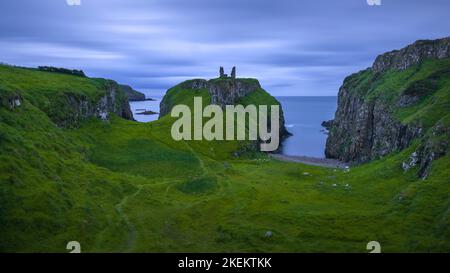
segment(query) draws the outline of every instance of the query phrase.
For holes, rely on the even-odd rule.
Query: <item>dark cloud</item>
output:
[[[266,89],[276,95],[335,95],[344,77],[349,74],[369,66],[377,55],[386,51],[401,47],[418,39],[431,39],[450,35],[450,20],[447,13],[450,8],[450,0],[425,1],[421,0],[382,0],[383,5],[379,7],[368,6],[365,0],[276,0],[115,0],[101,1],[83,0],[80,7],[69,7],[64,0],[2,0],[0,4],[0,61],[27,66],[50,65],[84,69],[89,76],[108,77],[154,94],[162,94],[172,85],[185,79],[196,77],[216,77],[219,65],[229,69],[236,64],[239,76],[259,78]]]

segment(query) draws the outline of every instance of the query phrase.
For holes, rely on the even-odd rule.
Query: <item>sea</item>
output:
[[[292,135],[283,142],[281,153],[286,155],[295,156],[306,156],[320,158],[325,158],[324,153],[327,135],[327,133],[321,125],[322,121],[333,119],[337,105],[337,97],[333,96],[321,97],[287,96],[276,97],[282,106],[285,118],[285,125],[287,129]],[[146,101],[130,102],[131,110],[136,121],[143,122],[150,122],[158,119],[158,115],[140,115],[137,113],[150,110],[159,113],[159,105],[162,98],[158,97],[153,101]]]

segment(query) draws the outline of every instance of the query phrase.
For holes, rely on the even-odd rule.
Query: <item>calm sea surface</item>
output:
[[[140,122],[148,122],[153,121],[158,119],[159,114],[153,115],[138,115],[137,113],[150,110],[159,113],[159,105],[161,101],[161,98],[155,98],[154,97],[155,101],[134,101],[130,102],[130,107],[132,111],[134,119]]]
[[[285,140],[283,144],[283,149],[282,153],[288,155],[299,155],[324,158],[324,154],[325,144],[327,136],[321,126],[322,121],[332,119],[336,110],[337,102],[337,97],[276,97],[281,103],[283,108],[287,130],[294,135]],[[135,119],[141,122],[149,122],[157,119],[159,115],[137,115],[136,113],[147,110],[159,112],[159,104],[162,98],[158,98],[154,101],[129,102]]]
[[[333,119],[337,105],[337,97],[277,97],[283,108],[285,119],[286,129],[294,135],[285,140],[283,144],[283,149],[282,153],[288,155],[299,155],[323,158],[326,140],[327,136],[324,131],[321,125],[322,121]]]

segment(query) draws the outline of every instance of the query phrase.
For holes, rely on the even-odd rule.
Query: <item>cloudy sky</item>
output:
[[[84,70],[89,76],[110,78],[128,84],[152,96],[163,95],[166,89],[183,80],[196,77],[212,78],[217,76],[219,65],[229,70],[236,64],[239,77],[254,77],[259,79],[265,89],[275,95],[336,95],[343,78],[347,75],[370,66],[376,56],[386,51],[402,47],[418,39],[431,39],[450,36],[450,0],[382,0],[382,6],[369,6],[365,0],[81,0],[81,6],[68,6],[65,0],[0,0],[0,62],[26,66],[50,65]]]

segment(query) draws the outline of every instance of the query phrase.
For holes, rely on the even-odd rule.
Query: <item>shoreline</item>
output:
[[[346,169],[350,165],[335,159],[322,158],[318,158],[305,156],[292,156],[280,154],[269,154],[269,157],[282,161],[292,162],[296,163],[300,163],[308,165],[324,167],[329,168],[333,168]]]

